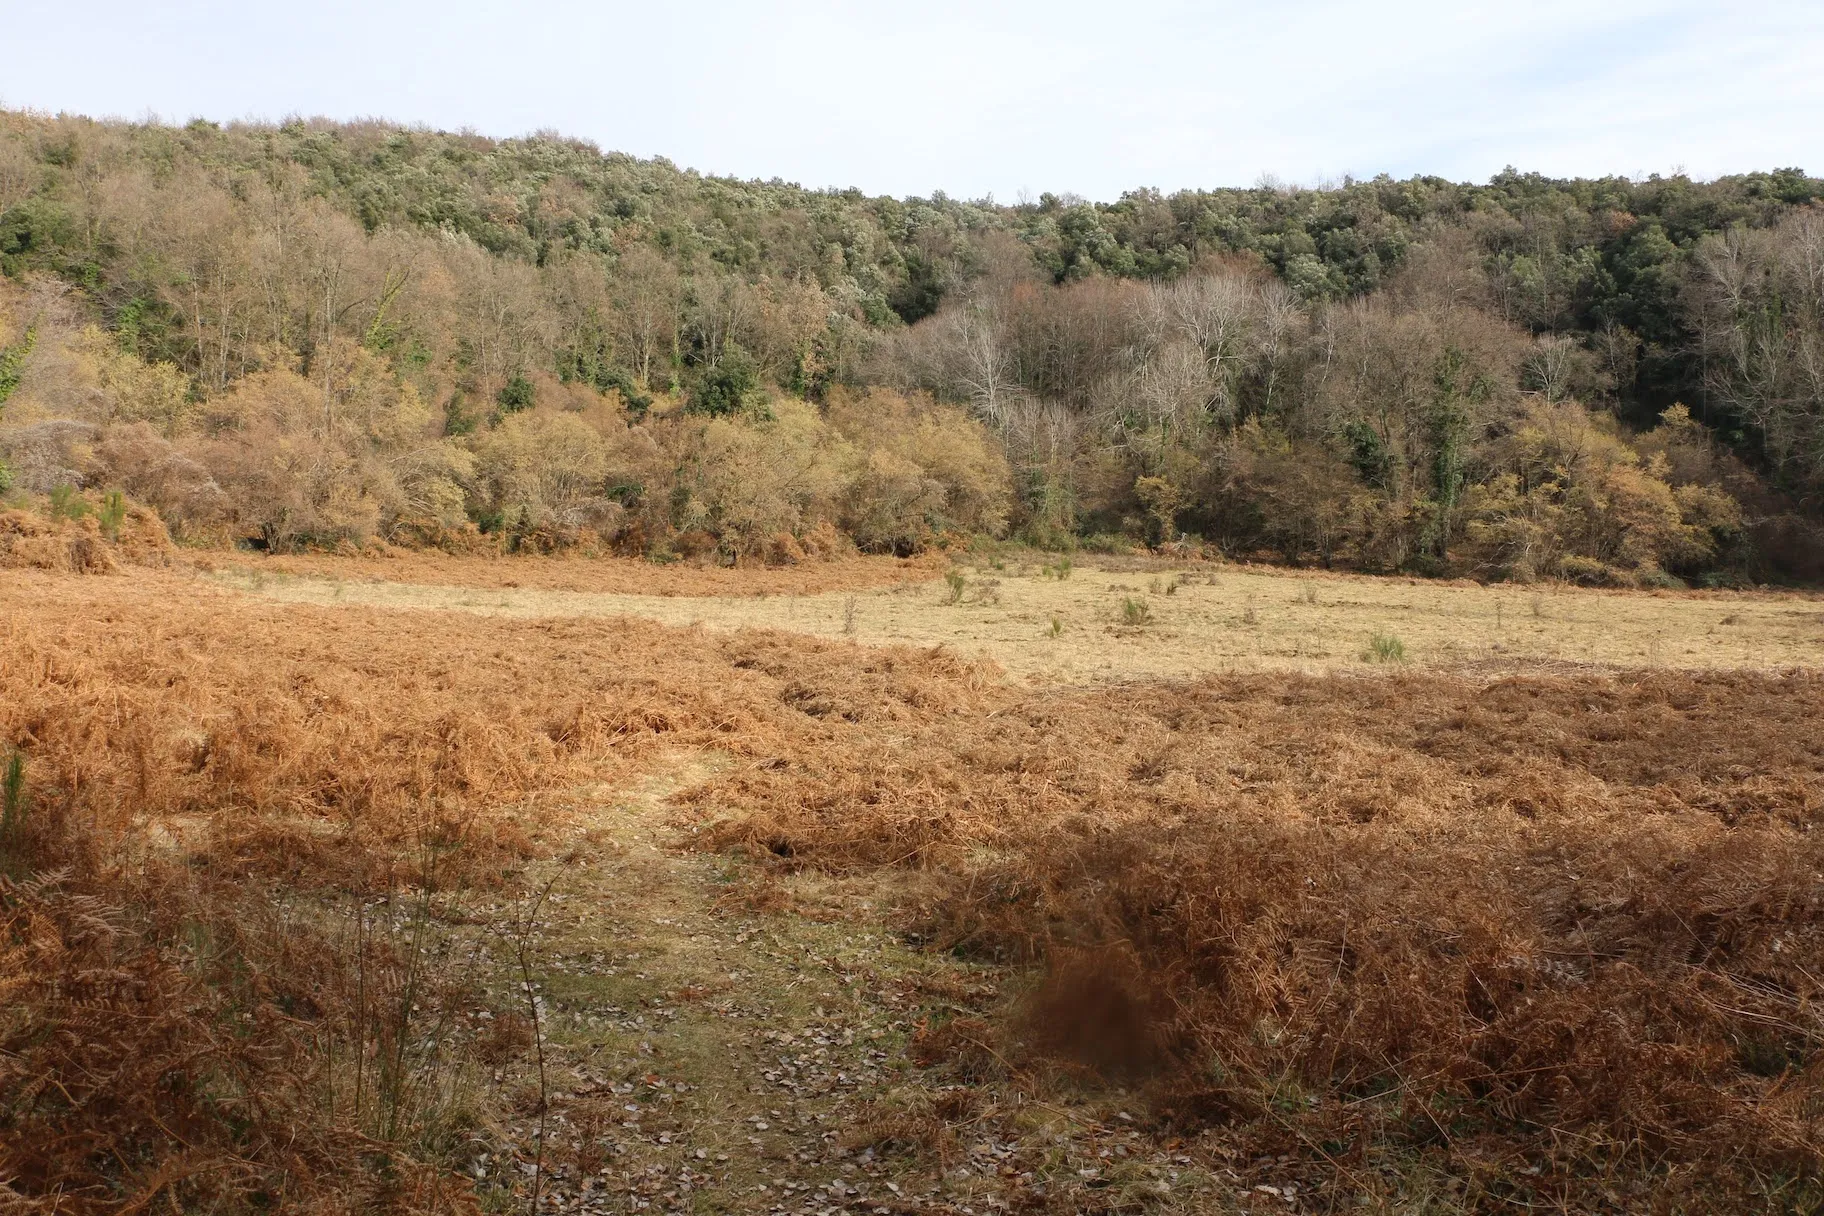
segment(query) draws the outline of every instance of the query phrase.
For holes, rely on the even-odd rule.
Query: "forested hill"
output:
[[[1453,564],[1452,549],[1478,525],[1468,493],[1511,471],[1525,499],[1539,475],[1564,490],[1570,473],[1522,469],[1487,445],[1514,436],[1527,409],[1573,403],[1626,447],[1677,402],[1695,418],[1681,433],[1742,466],[1701,479],[1747,511],[1739,525],[1711,520],[1685,568],[1803,563],[1793,540],[1824,483],[1824,372],[1813,372],[1824,293],[1809,262],[1824,181],[1785,169],[1699,183],[1682,177],[1559,181],[1510,171],[1481,186],[1425,178],[1127,195],[1111,204],[1045,195],[1017,205],[906,198],[716,178],[550,135],[502,141],[367,122],[161,126],[0,112],[0,270],[14,286],[5,358],[22,365],[27,332],[94,323],[117,351],[175,375],[165,406],[116,405],[87,423],[150,422],[180,446],[250,434],[248,418],[210,410],[249,377],[287,371],[335,396],[341,345],[380,365],[428,411],[424,427],[468,453],[519,410],[539,405],[542,379],[605,393],[645,432],[669,414],[747,419],[760,396],[815,402],[871,388],[924,392],[968,410],[1010,461],[1005,524],[1051,540],[1088,532],[1200,534],[1212,542],[1377,565]],[[615,503],[645,502],[645,544],[668,532],[740,532],[713,503],[662,519],[650,473],[619,469]],[[551,504],[508,503],[453,466],[440,519],[493,527]],[[300,504],[280,527],[224,489],[229,530],[310,537],[340,529]],[[1325,488],[1264,490],[1254,483],[1276,450],[1316,453]],[[1614,538],[1588,558],[1611,571],[1678,566],[1677,544],[1627,556]],[[788,531],[838,510],[803,498],[749,531]],[[418,516],[369,486],[374,528]],[[975,524],[935,507],[902,534]],[[33,415],[40,423],[71,412],[41,383]],[[1375,353],[1344,384],[1339,358],[1351,344]],[[1559,538],[1544,562],[1596,543]],[[1510,558],[1482,554],[1478,569],[1516,569]],[[67,288],[47,313],[48,282]]]
[[[1149,279],[1182,277],[1206,254],[1256,255],[1305,299],[1339,299],[1378,288],[1414,246],[1445,227],[1462,226],[1475,235],[1504,315],[1535,331],[1628,327],[1649,346],[1638,387],[1655,405],[1702,394],[1683,358],[1691,339],[1677,303],[1681,261],[1702,238],[1740,225],[1768,227],[1790,209],[1824,197],[1824,181],[1792,168],[1696,183],[1686,178],[1556,180],[1510,170],[1484,185],[1385,177],[1322,189],[1271,186],[1161,193],[1141,188],[1110,204],[1050,195],[1017,207],[936,197],[899,200],[788,184],[712,177],[548,134],[507,141],[386,125],[294,121],[276,126],[193,124],[179,128],[6,115],[0,155],[0,249],[7,275],[42,267],[103,286],[113,311],[145,308],[182,268],[126,260],[126,234],[113,231],[95,188],[116,175],[150,179],[160,204],[179,207],[221,189],[241,198],[259,187],[328,200],[371,233],[389,225],[458,233],[497,255],[540,265],[579,254],[612,258],[636,244],[657,250],[686,270],[701,264],[749,275],[812,279],[874,325],[918,321],[976,269],[970,238],[990,230],[1015,233],[1057,283],[1099,274]],[[155,332],[142,330],[149,354],[160,353]]]

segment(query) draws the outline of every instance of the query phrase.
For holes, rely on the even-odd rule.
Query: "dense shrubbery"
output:
[[[604,547],[789,555],[821,525],[870,550],[908,551],[946,532],[1010,527],[1045,545],[1105,534],[1154,545],[1194,537],[1236,551],[1391,569],[1618,582],[1824,576],[1814,519],[1824,479],[1820,182],[1788,170],[1697,184],[1682,178],[1559,182],[1507,172],[1484,186],[1381,179],[1318,191],[1275,187],[1018,205],[889,199],[710,178],[548,137],[503,142],[360,123],[162,127],[0,113],[0,477],[22,493],[112,485],[158,507],[176,535],[288,546],[366,541]]]
[[[1007,466],[991,433],[961,409],[886,389],[832,390],[825,409],[774,390],[736,408],[708,413],[667,395],[631,412],[617,394],[534,371],[522,372],[524,402],[466,433],[438,435],[438,417],[412,382],[367,348],[338,338],[308,370],[282,351],[206,400],[190,401],[177,369],[122,352],[94,328],[45,324],[46,337],[0,439],[22,491],[48,496],[63,486],[116,486],[159,512],[178,537],[200,542],[252,541],[268,548],[365,543],[376,538],[465,548],[488,543],[545,550],[570,547],[661,553],[686,536],[684,547],[781,560],[803,556],[802,537],[835,527],[867,551],[913,552],[942,535],[1000,531],[1008,511]]]

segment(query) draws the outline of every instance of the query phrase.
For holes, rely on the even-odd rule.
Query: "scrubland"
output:
[[[8,569],[0,581],[0,740],[18,756],[0,840],[0,1205],[23,1213],[206,1210],[1813,1211],[1823,1202],[1824,742],[1817,601],[1796,596],[1675,596],[1470,587],[1132,563],[1064,571],[1051,559],[926,575],[889,560],[806,575],[656,572],[647,597],[606,562],[423,566],[317,559],[84,575]],[[1370,661],[1374,633],[1401,641],[1405,661]]]

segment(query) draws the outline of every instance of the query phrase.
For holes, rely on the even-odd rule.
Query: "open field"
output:
[[[296,576],[340,582],[382,582],[437,586],[471,592],[482,590],[536,590],[650,597],[714,597],[809,596],[831,591],[858,591],[938,579],[949,564],[941,554],[931,553],[912,558],[854,557],[807,561],[783,567],[755,563],[732,567],[699,562],[655,563],[643,559],[517,556],[461,556],[430,550],[390,549],[384,557],[305,553],[260,557],[238,554],[221,562],[228,569],[252,569],[281,577]]]
[[[818,595],[748,595],[737,571],[705,599],[581,589],[564,562],[513,588],[367,580],[372,566],[325,561],[92,577],[11,570],[0,581],[0,744],[24,758],[0,845],[0,1210],[1183,1212],[1814,1211],[1824,1202],[1824,689],[1815,598],[1539,593],[1449,586],[1218,568],[1166,594],[1173,571],[969,572],[958,599],[943,580],[866,591],[874,566]],[[1359,651],[1373,631],[1398,633],[1409,661],[1368,665]],[[1148,624],[1111,620],[1126,598],[1148,604]]]
[[[492,581],[465,587],[399,577],[437,571],[373,561],[276,559],[270,562],[223,562],[214,576],[225,584],[285,602],[454,610],[526,618],[636,616],[676,626],[776,630],[876,644],[941,645],[993,660],[1012,674],[1076,683],[1256,671],[1324,672],[1358,665],[1376,633],[1399,637],[1408,662],[1422,666],[1526,667],[1546,660],[1603,667],[1740,668],[1775,669],[1824,662],[1824,597],[1797,594],[1600,592],[1552,587],[1486,586],[1201,565],[1133,572],[1078,566],[1061,580],[1040,565],[959,569],[960,592],[935,569],[878,559],[807,568],[806,586],[836,585],[818,594],[781,591],[777,571],[720,571],[688,579],[688,571],[662,568],[655,576],[667,593],[643,594],[599,590],[568,570],[588,563],[555,563],[538,585],[502,586],[501,561],[449,565],[445,577],[473,568]],[[615,564],[611,585],[627,586],[632,576]]]

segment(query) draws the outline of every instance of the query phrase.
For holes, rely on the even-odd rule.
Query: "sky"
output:
[[[1419,0],[1190,3],[1173,0],[925,0],[912,4],[763,0],[506,4],[461,0],[321,0],[308,6],[214,0],[7,0],[0,107],[162,121],[372,117],[503,137],[547,130],[711,173],[889,193],[1015,200],[1048,191],[1110,202],[1128,189],[1247,186],[1267,178],[1310,186],[1385,173],[1482,181],[1509,165],[1557,176],[1685,172],[1698,177],[1794,165],[1824,174],[1824,3],[1819,0]]]

